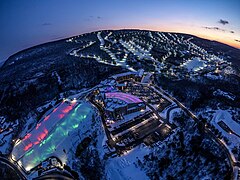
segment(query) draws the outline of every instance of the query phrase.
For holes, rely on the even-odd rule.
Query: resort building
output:
[[[104,103],[105,105],[105,109],[106,115],[114,120],[121,119],[122,116],[128,114],[142,110],[145,110],[146,106],[144,102],[140,99],[137,97],[130,94],[119,92],[108,92],[110,93],[105,93]]]

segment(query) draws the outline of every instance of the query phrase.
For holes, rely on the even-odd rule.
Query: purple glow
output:
[[[107,87],[107,90],[108,92],[113,90],[114,89],[113,86],[109,86],[111,87]]]
[[[143,102],[142,100],[137,97],[130,94],[128,94],[120,92],[113,92],[109,93],[106,93],[106,97],[109,98],[116,98],[121,100],[127,103],[139,103]]]

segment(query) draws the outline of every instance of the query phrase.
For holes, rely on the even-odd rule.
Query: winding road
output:
[[[215,136],[209,128],[205,127],[205,132],[210,138],[214,140],[214,142],[218,143],[221,148],[222,146],[222,149],[226,154],[233,170],[234,173],[235,166],[236,167],[240,168],[240,163],[239,161],[235,161],[235,158],[231,157],[233,156],[230,151],[229,151],[227,147],[220,139]],[[175,98],[168,94],[163,90],[155,85],[153,85],[153,89],[154,88],[164,95],[166,96],[173,101],[188,115],[195,121],[197,122],[201,122],[196,115],[195,115],[189,110],[181,103]],[[234,179],[237,177],[233,178]]]
[[[19,177],[23,180],[27,180],[27,178],[20,168],[18,168],[20,167],[11,162],[8,158],[1,156],[0,157],[0,162],[4,163],[5,164],[14,170]]]

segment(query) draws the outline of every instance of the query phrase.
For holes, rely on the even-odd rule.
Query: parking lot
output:
[[[153,116],[149,114],[148,117],[148,119],[145,119],[141,122],[143,123],[137,124],[139,125],[135,127],[133,126],[126,131],[123,133],[118,134],[118,136],[116,136],[116,140],[115,140],[117,144],[120,144],[124,146],[129,146],[136,145],[142,142],[142,139],[155,131],[161,124],[161,123],[156,116]]]
[[[167,136],[171,134],[171,132],[172,128],[166,124],[163,124],[157,128],[154,133],[151,134],[145,138],[144,138],[143,142],[147,145],[151,145],[159,141],[160,141],[164,140]]]

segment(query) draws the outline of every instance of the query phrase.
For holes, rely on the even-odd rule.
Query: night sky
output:
[[[1,24],[0,33],[0,62],[5,60],[12,54],[18,51],[38,44],[88,32],[104,29],[111,29],[134,28],[174,32],[182,32],[196,35],[202,37],[219,41],[240,48],[240,0],[144,0],[58,0],[0,0],[0,20]]]

